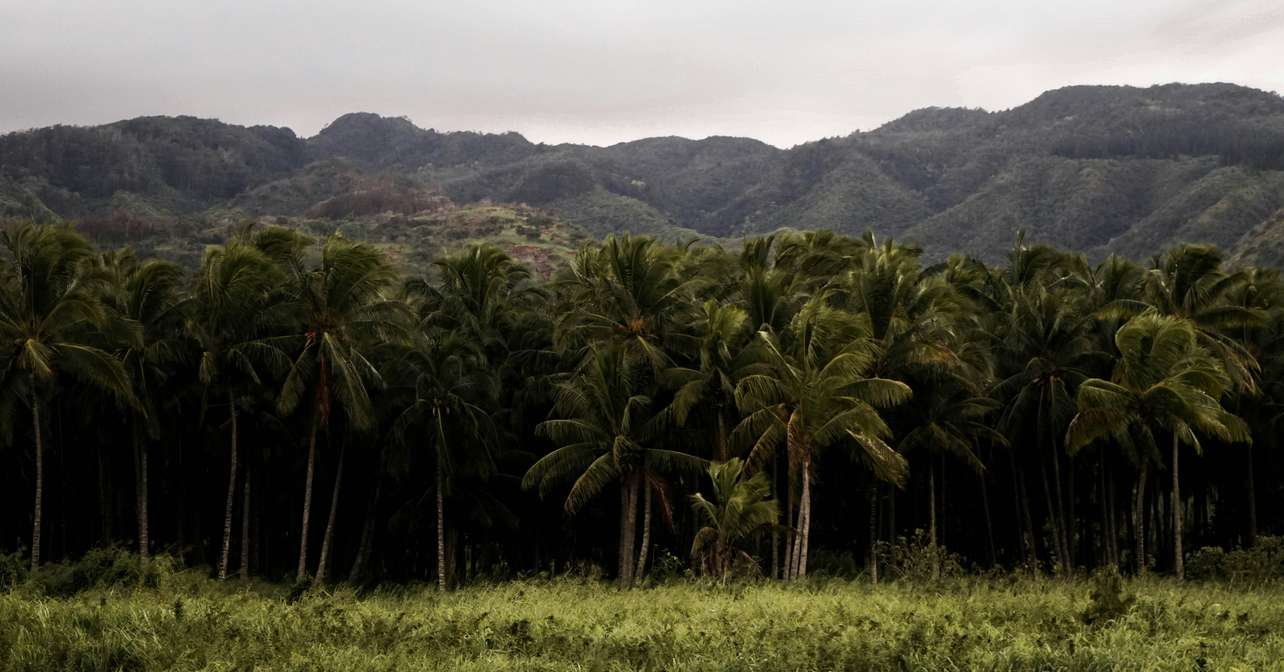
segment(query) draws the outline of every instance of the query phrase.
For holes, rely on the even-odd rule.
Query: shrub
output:
[[[1284,537],[1272,536],[1260,536],[1254,546],[1226,551],[1217,547],[1204,547],[1193,553],[1187,565],[1189,578],[1203,580],[1229,580],[1233,582],[1256,583],[1284,579]]]
[[[158,556],[144,564],[137,555],[119,547],[94,548],[77,560],[45,565],[30,574],[26,582],[27,586],[34,591],[47,596],[66,597],[89,589],[114,587],[125,588],[159,588],[163,577],[173,573],[175,568],[173,560],[167,556]]]
[[[29,557],[24,553],[20,551],[0,556],[0,592],[8,591],[25,580],[29,565]]]
[[[1135,594],[1127,591],[1117,568],[1112,566],[1100,569],[1094,573],[1092,581],[1093,586],[1089,596],[1089,604],[1080,617],[1085,624],[1091,625],[1121,618],[1129,612],[1136,600]]]
[[[963,565],[961,556],[948,550],[945,546],[931,543],[925,530],[919,529],[912,538],[898,537],[895,543],[883,542],[878,543],[878,554],[880,565],[887,576],[894,580],[907,580],[913,582],[928,582],[941,578],[955,578],[963,575]]]

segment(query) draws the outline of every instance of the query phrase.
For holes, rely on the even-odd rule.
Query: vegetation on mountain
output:
[[[1284,203],[1284,100],[1279,95],[1228,84],[1168,85],[1148,87],[1076,86],[1051,91],[1005,112],[933,107],[912,112],[876,129],[780,149],[745,138],[653,138],[604,147],[535,144],[514,133],[490,134],[425,130],[404,119],[361,113],[342,115],[313,138],[300,139],[287,129],[237,126],[186,117],[147,117],[92,128],[56,127],[0,135],[0,216],[85,220],[87,233],[126,226],[136,238],[163,239],[172,228],[186,232],[212,216],[261,216],[348,221],[395,213],[408,218],[460,204],[526,204],[597,237],[620,232],[647,233],[670,241],[694,235],[724,239],[791,229],[830,228],[852,236],[870,230],[916,243],[936,260],[956,250],[995,262],[1019,229],[1032,239],[1085,253],[1097,261],[1115,252],[1139,260],[1180,242],[1207,242],[1271,266],[1281,263],[1279,223]]]

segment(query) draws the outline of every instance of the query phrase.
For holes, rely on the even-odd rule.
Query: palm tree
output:
[[[160,438],[165,388],[174,367],[182,360],[187,344],[182,328],[187,302],[180,293],[185,274],[177,264],[159,260],[139,261],[129,249],[100,254],[95,267],[105,280],[101,294],[102,300],[120,326],[119,352],[140,403],[133,424],[133,433],[139,554],[144,562],[149,558],[150,541],[148,506],[149,444]]]
[[[947,455],[961,461],[979,475],[983,475],[987,468],[976,453],[977,443],[982,440],[1000,444],[1005,442],[1004,437],[982,421],[999,408],[997,402],[987,397],[976,395],[966,381],[946,377],[918,387],[920,391],[910,403],[909,414],[919,423],[900,440],[898,450],[901,454],[926,453],[929,466],[929,543],[934,549],[938,543],[937,531],[936,458]],[[934,567],[934,573],[939,574],[939,564]]]
[[[829,307],[822,296],[809,302],[792,320],[785,344],[771,331],[759,332],[757,355],[759,371],[744,376],[736,387],[736,402],[745,416],[732,434],[736,445],[752,444],[747,463],[754,472],[774,457],[781,444],[786,447],[791,482],[801,482],[792,542],[786,555],[785,578],[803,578],[806,574],[811,505],[812,464],[815,452],[836,444],[853,447],[878,478],[902,485],[907,474],[906,461],[884,442],[892,433],[878,411],[898,404],[910,397],[910,388],[901,382],[866,375],[881,351],[849,314]]]
[[[748,314],[742,309],[710,299],[703,304],[700,315],[694,325],[698,335],[698,364],[693,367],[676,366],[665,372],[664,378],[672,382],[676,389],[669,411],[679,427],[685,425],[692,411],[702,407],[709,408],[713,418],[715,434],[713,452],[717,460],[725,461],[731,457],[728,439],[728,413],[735,409],[735,389],[739,374],[747,364],[745,347],[749,342]]]
[[[1133,303],[1137,307],[1150,307],[1161,313],[1190,321],[1202,346],[1222,361],[1223,367],[1237,389],[1255,393],[1259,364],[1238,339],[1245,328],[1260,327],[1266,317],[1262,310],[1235,301],[1235,297],[1250,277],[1242,271],[1228,273],[1222,270],[1223,254],[1212,245],[1184,245],[1171,250],[1161,258],[1156,258],[1145,279],[1146,290],[1144,303]]]
[[[614,483],[620,485],[619,582],[629,588],[645,569],[650,527],[652,492],[661,488],[663,474],[679,472],[696,473],[707,464],[699,457],[651,446],[661,424],[651,410],[652,398],[640,391],[646,369],[620,346],[592,347],[574,375],[559,385],[553,412],[554,417],[538,425],[536,433],[552,440],[559,447],[533,464],[523,479],[524,489],[539,488],[541,496],[546,496],[555,485],[573,480],[563,508],[572,515]],[[643,495],[643,542],[637,561],[634,556],[639,494]]]
[[[724,578],[729,576],[737,563],[756,567],[755,559],[737,546],[761,531],[774,526],[779,516],[778,504],[771,497],[771,484],[762,470],[750,475],[746,473],[744,463],[737,457],[726,462],[710,464],[708,468],[714,502],[698,493],[691,496],[692,507],[705,526],[698,531],[693,541],[691,555],[705,574]]]
[[[476,345],[463,334],[437,331],[424,337],[418,345],[407,350],[397,364],[398,375],[413,392],[408,404],[394,422],[394,433],[399,443],[406,444],[411,428],[422,428],[434,457],[435,473],[437,568],[438,590],[447,590],[445,499],[457,474],[470,473],[485,479],[494,469],[495,429],[489,413],[484,409],[494,397],[494,380],[485,369],[485,361]]]
[[[573,265],[556,279],[554,284],[565,305],[556,323],[558,340],[566,350],[584,353],[590,344],[611,343],[628,356],[646,361],[657,371],[671,365],[668,351],[681,349],[677,344],[685,342],[680,328],[690,317],[690,296],[696,281],[678,276],[676,252],[647,237],[626,236],[609,236],[599,247],[583,249]]]
[[[1019,436],[1030,436],[1035,445],[1044,448],[1038,463],[1059,572],[1072,570],[1071,543],[1073,535],[1063,487],[1061,438],[1074,413],[1074,397],[1077,387],[1099,369],[1106,356],[1096,349],[1090,332],[1093,316],[1078,309],[1063,293],[1049,291],[1039,284],[1031,287],[1012,288],[1009,306],[998,344],[999,367],[1007,376],[995,386],[994,395],[1005,404],[998,426],[1014,445]]]
[[[0,281],[0,338],[11,347],[3,357],[6,388],[19,392],[28,404],[31,412],[35,465],[31,565],[34,570],[41,562],[44,470],[44,450],[41,407],[60,373],[65,373],[80,383],[98,389],[129,408],[137,405],[123,364],[109,352],[88,344],[93,330],[104,322],[107,317],[96,295],[95,278],[81,271],[92,250],[85,240],[69,229],[51,225],[25,223],[0,233],[0,240],[9,258]]]
[[[200,348],[198,379],[207,393],[217,385],[226,397],[230,430],[229,473],[219,570],[219,579],[227,579],[238,466],[238,426],[237,405],[250,402],[252,389],[260,387],[265,383],[262,374],[285,369],[289,361],[280,350],[277,335],[283,328],[279,292],[286,277],[277,263],[244,235],[238,235],[224,245],[212,247],[206,251],[192,294],[193,306],[187,322],[187,329]]]
[[[337,402],[351,427],[359,431],[370,427],[372,411],[368,388],[382,384],[382,376],[369,357],[370,348],[401,332],[406,314],[404,304],[387,295],[398,276],[384,254],[370,244],[352,242],[336,234],[324,241],[318,264],[308,269],[298,265],[296,293],[289,306],[303,328],[302,343],[281,388],[277,410],[284,415],[294,411],[309,391],[311,415],[298,562],[296,577],[302,581],[307,575],[308,542],[318,431],[329,427],[332,408]],[[332,496],[332,505],[325,532],[315,580],[325,582],[337,502],[343,475],[341,453]]]
[[[1174,573],[1179,580],[1184,577],[1182,546],[1182,510],[1179,481],[1179,445],[1185,442],[1200,451],[1200,434],[1229,442],[1252,441],[1244,422],[1223,407],[1220,400],[1234,383],[1217,358],[1201,345],[1197,329],[1191,321],[1149,311],[1128,321],[1115,336],[1120,355],[1111,380],[1093,378],[1080,385],[1077,397],[1078,411],[1067,432],[1067,444],[1075,449],[1097,440],[1111,440],[1138,453],[1158,453],[1156,436],[1167,432],[1172,438]],[[1138,537],[1138,562],[1144,564],[1144,545]],[[1141,518],[1140,499],[1136,516]]]

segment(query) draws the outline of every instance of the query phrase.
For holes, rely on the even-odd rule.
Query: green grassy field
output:
[[[192,571],[166,576],[156,588],[86,590],[68,598],[46,598],[21,586],[0,596],[0,669],[16,672],[40,670],[735,670],[923,669],[1214,670],[1284,669],[1284,586],[1239,588],[1154,581],[1125,586],[1137,599],[1116,617],[1085,618],[1093,603],[1091,582],[1023,579],[960,580],[931,587],[826,581],[794,586],[763,584],[728,586],[680,583],[622,592],[606,584],[568,580],[516,582],[468,588],[441,596],[426,587],[359,595],[345,589],[309,592],[291,603],[287,588],[269,585],[217,584]]]

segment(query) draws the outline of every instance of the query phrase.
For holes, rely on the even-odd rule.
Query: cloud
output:
[[[308,136],[345,111],[363,110],[410,117],[421,125],[447,130],[517,130],[538,141],[607,143],[652,135],[749,135],[783,146],[875,126],[920,106],[959,105],[1000,109],[1022,103],[1042,91],[1071,83],[1149,83],[1220,80],[1276,90],[1284,89],[1276,45],[1284,42],[1284,10],[1273,0],[1202,2],[1089,0],[1030,3],[1019,0],[830,2],[558,0],[516,1],[365,0],[361,3],[225,0],[62,0],[56,3],[0,0],[0,131],[57,123],[100,123],[143,114],[194,114],[233,122],[280,124]]]

